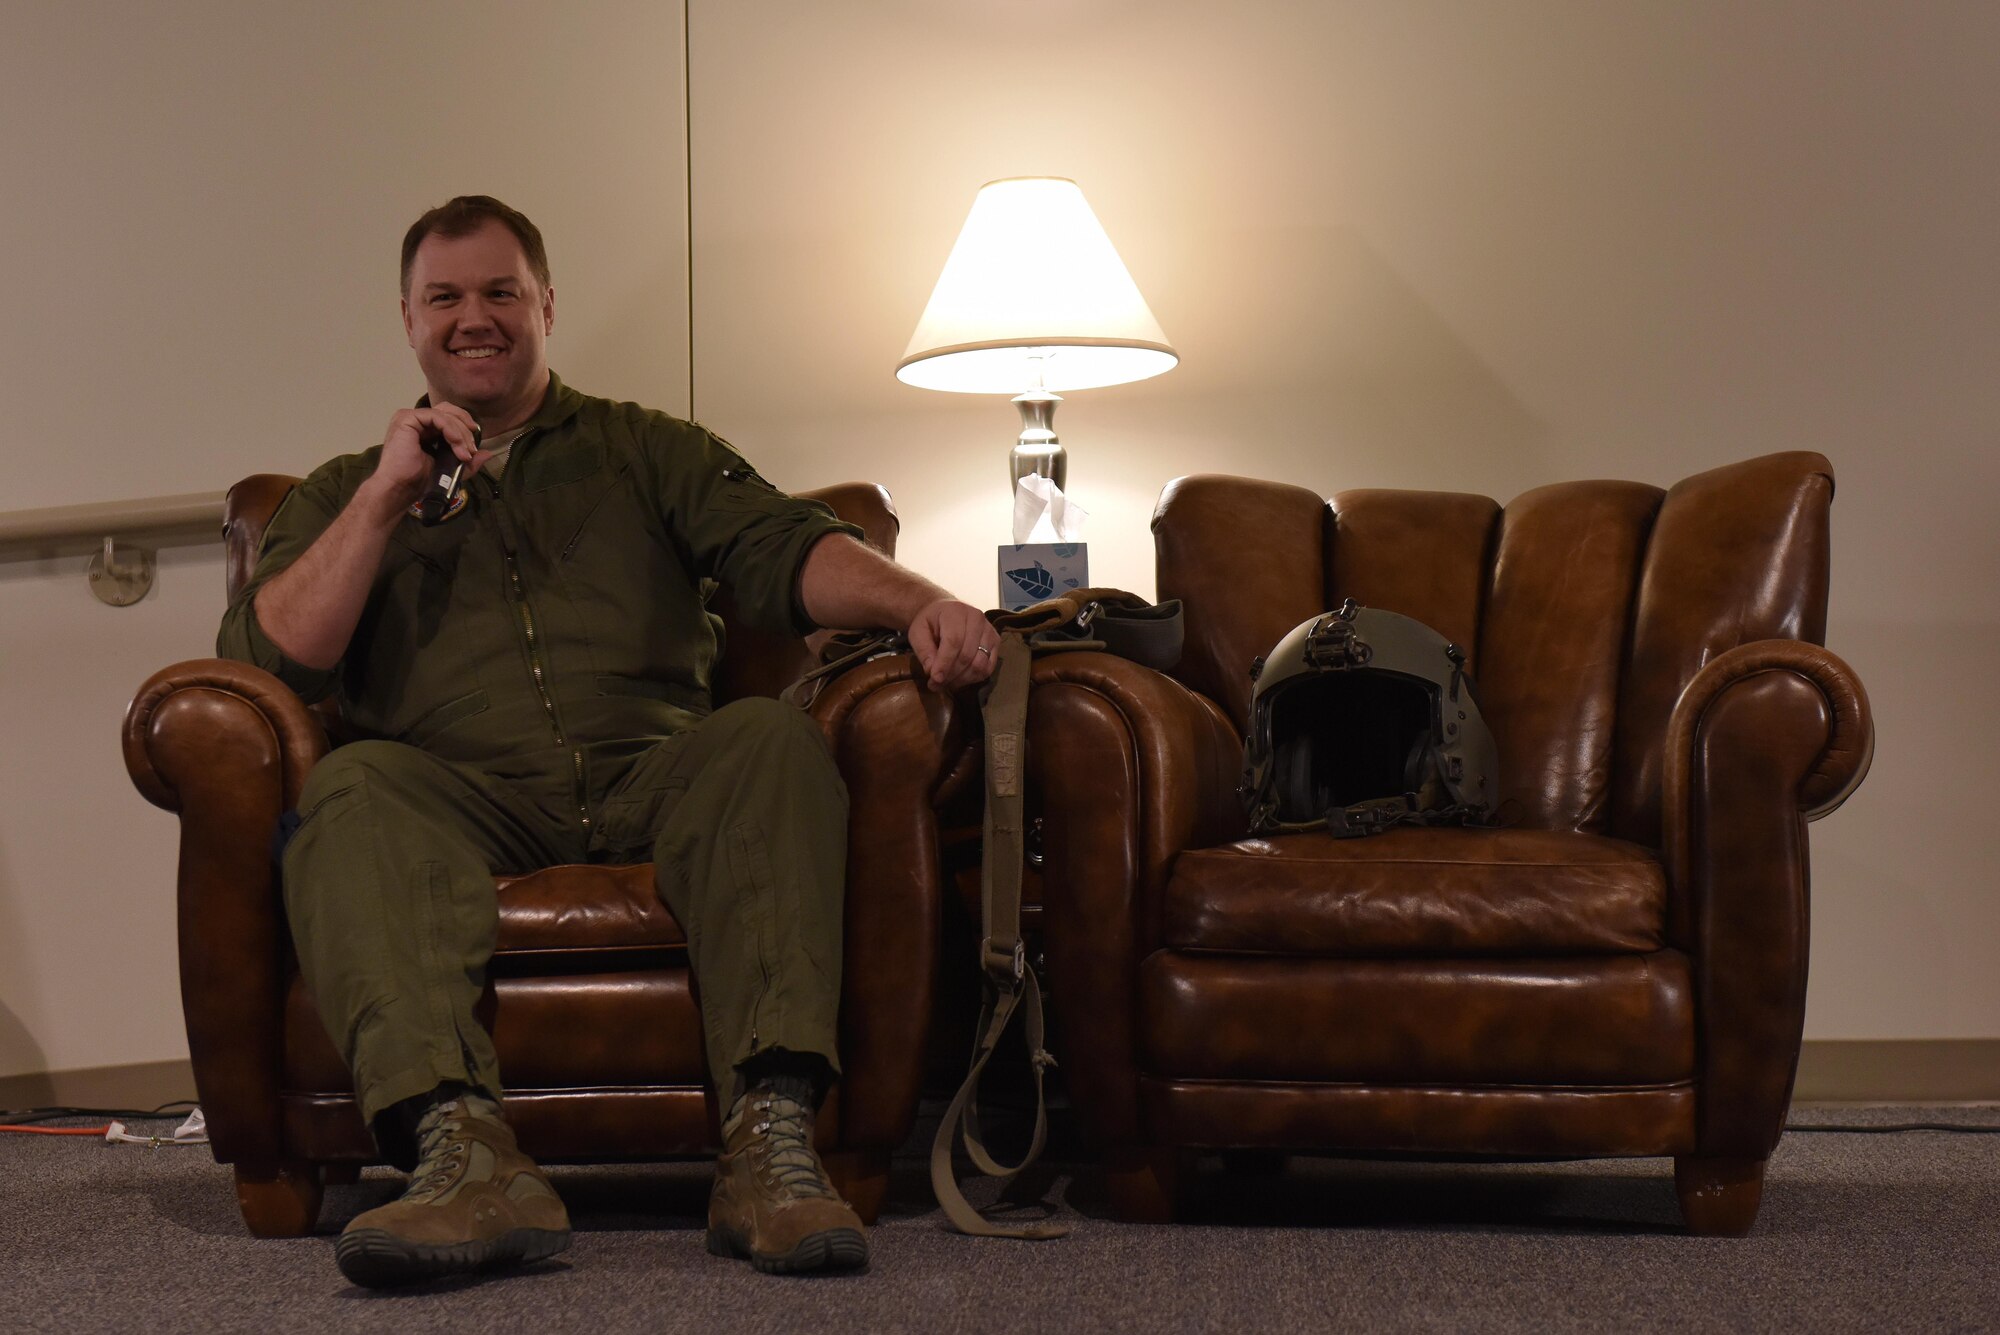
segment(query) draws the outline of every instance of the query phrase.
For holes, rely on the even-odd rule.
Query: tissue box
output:
[[[1027,543],[1003,545],[998,548],[999,606],[1006,610],[1017,610],[1073,589],[1089,587],[1086,543]]]

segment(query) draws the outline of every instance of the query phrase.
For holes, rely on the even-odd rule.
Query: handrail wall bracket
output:
[[[128,606],[142,599],[153,588],[157,567],[155,551],[130,545],[121,552],[114,536],[105,536],[101,551],[93,555],[87,572],[90,590],[100,601],[112,606]]]

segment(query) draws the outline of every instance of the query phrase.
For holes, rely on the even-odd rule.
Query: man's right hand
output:
[[[474,418],[459,406],[447,403],[431,407],[402,409],[391,417],[376,470],[358,489],[355,500],[366,504],[372,517],[382,524],[393,521],[419,501],[434,472],[434,461],[422,442],[427,431],[440,432],[455,454],[469,464],[468,479],[491,457],[491,451],[479,449]]]
[[[294,563],[274,577],[255,594],[255,614],[265,633],[283,653],[307,667],[325,669],[340,661],[362,613],[386,544],[405,513],[420,500],[435,463],[421,443],[426,430],[440,431],[454,452],[476,471],[493,453],[476,448],[473,417],[453,404],[401,410],[392,416],[377,467],[331,524]]]

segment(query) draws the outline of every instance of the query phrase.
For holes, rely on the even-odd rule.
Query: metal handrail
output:
[[[157,567],[154,546],[204,544],[223,540],[224,491],[0,512],[0,561],[41,559],[95,552],[86,573],[90,590],[102,603],[125,607],[144,598],[154,584]]]
[[[193,537],[221,541],[224,492],[216,491],[147,498],[0,512],[0,553],[41,552],[65,549],[86,550],[97,546],[107,538],[142,538]]]

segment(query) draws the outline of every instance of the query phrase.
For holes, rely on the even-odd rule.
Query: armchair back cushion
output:
[[[1769,638],[1824,642],[1831,466],[1817,453],[1791,451],[1717,468],[1665,490],[1631,482],[1574,482],[1530,490],[1506,506],[1472,495],[1371,489],[1341,492],[1327,502],[1306,488],[1213,475],[1181,479],[1164,492],[1154,518],[1160,597],[1184,601],[1188,641],[1177,678],[1223,705],[1241,731],[1248,721],[1249,664],[1296,624],[1349,598],[1423,620],[1466,650],[1502,762],[1501,795],[1513,828],[1588,832],[1660,846],[1663,744],[1674,703],[1704,665],[1736,645]]]

